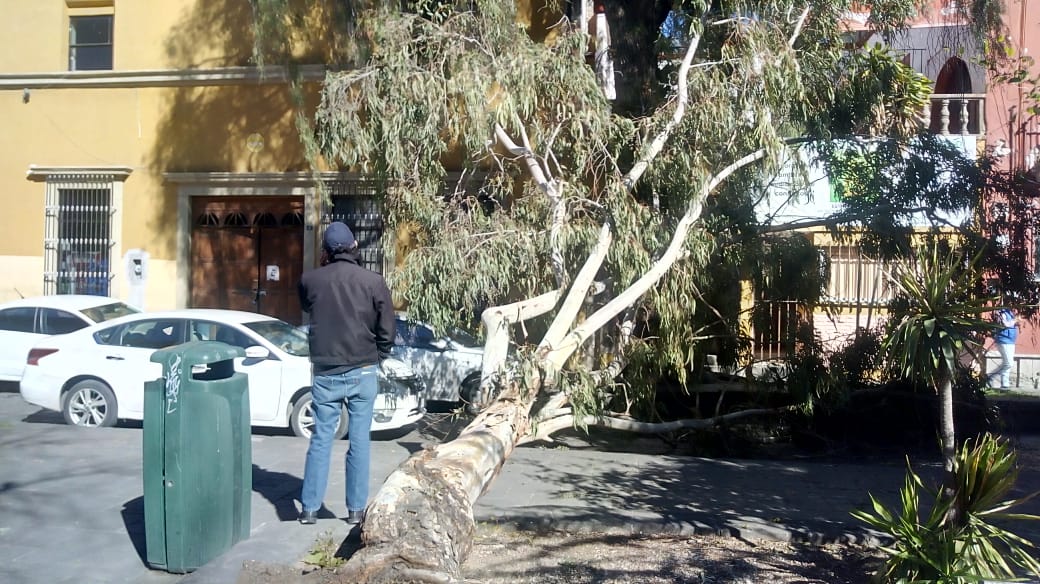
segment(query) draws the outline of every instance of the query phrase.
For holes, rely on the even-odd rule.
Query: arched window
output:
[[[230,227],[248,227],[249,225],[248,221],[243,213],[239,212],[231,212],[224,217],[224,225]]]
[[[304,225],[304,221],[303,214],[297,211],[297,212],[288,213],[283,216],[281,220],[281,224],[283,227],[294,226],[300,226]]]
[[[277,227],[279,223],[275,216],[267,211],[262,213],[258,213],[254,218],[253,225],[263,227]]]
[[[202,213],[196,220],[196,225],[200,227],[216,227],[220,225],[220,221],[216,214],[212,213]]]
[[[959,57],[951,57],[944,64],[936,80],[934,94],[931,101],[930,132],[938,134],[978,134],[981,100],[960,99],[959,96],[972,93],[972,84],[967,64]]]

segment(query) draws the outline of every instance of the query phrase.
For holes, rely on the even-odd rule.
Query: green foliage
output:
[[[345,563],[345,559],[336,555],[339,545],[331,532],[327,531],[322,533],[316,541],[313,547],[303,559],[303,562],[323,569],[334,568],[341,566]]]
[[[829,176],[838,178],[842,184],[841,200],[843,209],[835,218],[835,235],[841,237],[845,234],[855,232],[862,235],[860,246],[864,253],[884,260],[914,255],[910,239],[919,230],[922,216],[935,228],[956,229],[962,237],[969,238],[978,228],[970,214],[963,212],[976,205],[980,197],[983,175],[975,162],[956,150],[951,143],[933,135],[921,134],[910,140],[882,139],[860,140],[837,140],[815,144]],[[964,224],[952,224],[949,218],[959,214],[965,217]],[[848,226],[858,226],[860,230],[849,231]]]
[[[881,364],[881,331],[859,328],[849,342],[832,353],[829,358],[829,364],[833,373],[847,387],[854,387],[879,378]]]
[[[751,268],[752,281],[760,299],[765,300],[798,300],[811,307],[817,303],[829,280],[829,266],[824,262],[819,250],[805,237],[799,234],[780,236],[763,236],[759,242],[762,246],[761,252],[756,255],[757,264]]]
[[[824,348],[807,323],[798,326],[796,350],[788,359],[789,371],[783,383],[796,404],[800,404],[805,413],[810,413],[819,406],[832,406],[842,401],[847,395],[847,386],[833,374],[833,370],[827,366]]]
[[[929,492],[921,479],[909,466],[898,509],[890,510],[871,495],[872,511],[855,510],[852,515],[891,537],[894,542],[882,548],[888,557],[879,572],[883,582],[909,583],[930,582],[949,584],[971,583],[986,579],[1007,579],[1019,576],[1021,569],[1040,577],[1040,565],[1032,554],[1034,544],[996,524],[1010,520],[1036,520],[1040,517],[1007,512],[1026,500],[1013,500],[1008,498],[1018,476],[1015,452],[1006,441],[987,433],[975,441],[966,441],[956,456],[957,468],[954,484],[955,496],[949,500],[936,490],[931,508],[923,518],[920,497],[922,491]],[[948,520],[951,516],[960,517],[954,524]],[[949,514],[950,506],[956,507],[957,513]]]
[[[771,297],[815,301],[825,276],[810,246],[782,240],[764,240],[755,209],[768,178],[776,173],[792,139],[832,139],[859,132],[888,140],[873,149],[848,198],[850,211],[837,222],[874,229],[905,227],[912,208],[959,209],[967,203],[967,187],[953,193],[939,175],[964,176],[935,144],[908,139],[927,86],[888,53],[847,54],[843,28],[852,0],[768,1],[672,2],[677,39],[701,38],[684,88],[690,98],[685,113],[640,180],[631,184],[624,173],[652,150],[656,136],[673,121],[678,61],[648,64],[661,69],[640,79],[668,78],[664,87],[638,88],[639,107],[608,103],[587,61],[588,35],[561,21],[549,42],[538,42],[518,22],[518,3],[508,0],[377,2],[254,0],[257,62],[292,61],[312,11],[326,6],[331,65],[314,118],[300,123],[312,164],[366,174],[379,180],[388,235],[402,229],[417,235],[405,263],[387,278],[412,315],[445,331],[455,325],[470,329],[483,308],[531,297],[568,284],[587,257],[603,224],[611,227],[614,243],[597,278],[606,289],[587,306],[591,311],[622,292],[654,265],[687,210],[705,205],[705,218],[684,238],[681,259],[627,312],[639,328],[634,347],[626,347],[612,322],[600,334],[589,361],[599,366],[622,353],[646,378],[625,388],[633,398],[649,395],[656,375],[685,376],[709,350],[731,358],[747,343],[737,328],[738,295],[731,288],[735,279],[767,269]],[[534,184],[524,162],[495,143],[495,125],[532,152],[557,190],[564,221],[554,229],[556,206],[543,185]],[[638,54],[655,54],[646,18],[611,23],[616,34],[619,65]],[[920,1],[874,0],[872,25],[884,33],[900,29]],[[577,372],[568,382],[578,410],[591,411],[604,405],[589,386],[593,377]],[[752,152],[766,153],[759,167],[740,170],[709,194],[703,188],[721,169]],[[657,29],[668,17],[667,3],[653,2]],[[554,257],[564,258],[562,282],[551,266]],[[818,268],[798,274],[813,261]],[[903,157],[918,150],[932,154]]]
[[[827,131],[837,135],[849,135],[911,137],[919,133],[919,124],[915,118],[928,103],[932,85],[929,79],[903,63],[887,47],[875,46],[863,52],[853,52],[843,57],[836,65],[839,69],[834,87],[834,105],[830,110],[830,116]]]
[[[993,322],[981,316],[992,311],[995,299],[979,295],[982,267],[978,264],[980,255],[966,261],[957,251],[941,251],[939,245],[933,244],[919,249],[915,262],[903,261],[897,266],[894,282],[901,297],[893,306],[892,327],[882,346],[886,357],[899,373],[908,378],[917,377],[938,387],[942,382],[953,378],[958,360],[966,353],[974,357],[981,348],[980,334],[993,329]]]

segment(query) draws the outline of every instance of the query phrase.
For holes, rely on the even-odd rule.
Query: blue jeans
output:
[[[348,511],[361,511],[367,506],[370,463],[370,432],[373,416],[374,403],[378,390],[377,365],[356,368],[348,372],[330,375],[314,374],[312,390],[312,406],[315,423],[307,453],[301,499],[303,511],[316,511],[322,506],[328,480],[331,446],[343,403],[347,406],[349,425],[349,445],[345,460],[346,486],[346,502]]]
[[[997,343],[996,347],[1001,356],[1001,365],[990,376],[990,378],[999,377],[1000,388],[1011,388],[1011,373],[1013,369],[1016,345],[1013,343]]]

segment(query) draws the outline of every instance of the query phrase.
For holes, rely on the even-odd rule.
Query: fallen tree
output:
[[[366,509],[362,547],[335,576],[342,582],[455,581],[471,544],[474,504],[518,444],[569,427],[603,426],[653,432],[678,427],[708,427],[723,420],[771,413],[767,409],[730,413],[713,420],[638,421],[611,406],[643,400],[620,376],[632,363],[685,376],[711,324],[725,323],[727,314],[701,300],[712,285],[739,276],[740,259],[729,258],[721,275],[709,269],[744,237],[762,238],[754,210],[770,177],[791,160],[794,144],[859,134],[898,142],[885,172],[913,169],[920,109],[929,88],[893,58],[862,62],[844,51],[842,18],[853,5],[843,1],[760,1],[752,12],[736,2],[654,3],[654,11],[669,15],[659,27],[665,47],[654,47],[666,95],[647,119],[615,115],[585,60],[589,36],[563,19],[542,34],[529,34],[513,2],[478,1],[475,8],[430,0],[412,3],[413,13],[359,2],[343,16],[363,50],[352,52],[342,72],[329,73],[315,117],[300,119],[313,161],[366,172],[383,181],[389,223],[412,226],[420,242],[390,279],[395,292],[408,301],[410,313],[439,327],[460,325],[479,312],[486,340],[481,384],[484,410],[453,440],[418,453],[392,473]],[[872,195],[878,215],[895,224],[921,209],[961,209],[970,198],[969,189],[952,194],[945,184],[941,203],[925,202],[937,185],[915,183],[909,172],[887,196]],[[876,66],[902,74],[864,89],[858,81]],[[879,14],[902,20],[914,2],[887,0]],[[861,225],[872,218],[864,209],[835,221]],[[450,166],[462,167],[454,189],[444,190]],[[872,17],[870,24],[887,31],[901,24]],[[525,5],[527,21],[551,5]],[[269,20],[259,18],[257,36],[263,40]],[[639,12],[640,2],[625,2],[630,12]],[[732,322],[723,336],[739,337]],[[949,169],[963,164],[950,155]],[[289,5],[272,0],[257,5]]]

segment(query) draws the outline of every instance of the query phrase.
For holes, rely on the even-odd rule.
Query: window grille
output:
[[[842,306],[879,306],[887,304],[893,298],[894,292],[887,276],[887,267],[885,263],[862,255],[858,247],[851,245],[835,245],[824,248],[830,263],[830,278],[823,301]]]
[[[115,177],[110,175],[84,176],[71,176],[51,175],[47,181],[45,212],[44,266],[44,294],[80,294],[111,295],[113,239],[112,235],[114,207],[113,202],[113,186]]]
[[[332,180],[327,185],[330,193],[331,207],[324,215],[328,222],[339,221],[344,223],[350,228],[358,243],[359,253],[359,264],[366,268],[384,274],[387,270],[381,239],[385,227],[383,218],[381,201],[377,194],[377,181],[361,179]]]

